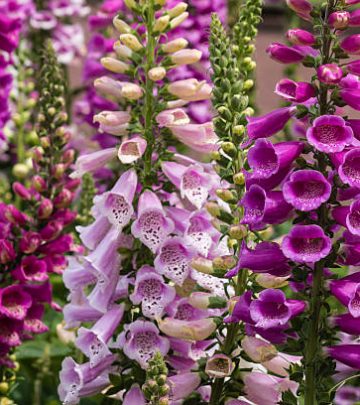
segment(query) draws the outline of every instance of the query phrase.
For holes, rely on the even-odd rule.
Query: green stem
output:
[[[155,138],[153,134],[153,126],[154,100],[153,89],[154,91],[154,85],[153,81],[149,79],[148,74],[149,70],[154,66],[155,55],[156,39],[153,32],[153,26],[155,17],[154,0],[149,0],[148,4],[146,24],[147,30],[146,60],[145,71],[145,93],[144,116],[145,121],[144,126],[144,135],[147,142],[147,147],[144,156],[144,179],[146,184],[151,172],[152,160],[152,155],[155,142]]]

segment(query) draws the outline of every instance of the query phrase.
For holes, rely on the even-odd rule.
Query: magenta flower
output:
[[[265,210],[266,196],[266,192],[258,185],[255,184],[250,186],[248,190],[245,194],[240,204],[244,207],[244,215],[241,221],[242,223],[251,224],[255,224],[259,223],[263,219]]]
[[[344,157],[342,163],[339,167],[338,172],[341,179],[344,183],[354,187],[360,188],[360,148],[354,148],[347,152]]]
[[[82,177],[85,173],[89,172],[93,173],[97,170],[101,168],[106,164],[116,157],[116,148],[106,148],[108,149],[103,149],[90,154],[81,155],[76,161],[75,166],[75,171],[71,175],[72,178],[78,178]]]
[[[311,16],[310,14],[313,8],[312,4],[307,0],[286,0],[287,6],[291,9],[296,13],[302,18],[306,20],[311,20]]]
[[[117,340],[116,345],[123,350],[127,357],[138,362],[142,368],[146,368],[149,360],[150,360],[158,350],[164,357],[167,353],[170,346],[168,339],[160,336],[159,331],[153,322],[137,320],[129,325],[125,325],[125,331],[120,334]]]
[[[330,26],[336,29],[344,29],[348,27],[350,20],[350,13],[346,11],[337,11],[332,13],[331,13],[328,19],[328,22]]]
[[[261,292],[258,299],[251,302],[250,307],[250,315],[255,324],[256,327],[267,329],[281,326],[287,324],[290,319],[303,311],[305,307],[305,303],[301,301],[291,300],[287,300],[283,290],[268,289]]]
[[[339,93],[342,99],[351,107],[356,110],[360,110],[360,82],[358,77],[351,74],[349,74],[341,80],[340,85],[341,88]]]
[[[90,368],[96,367],[109,356],[111,356],[111,352],[109,349],[107,344],[122,319],[124,311],[124,305],[115,306],[103,315],[94,325],[91,329],[81,327],[78,332],[78,336],[75,342],[76,346],[89,358]]]
[[[138,385],[134,384],[126,394],[124,397],[123,401],[123,405],[146,405],[146,401],[144,395],[142,391]]]
[[[314,45],[316,41],[315,36],[311,33],[307,31],[300,29],[295,28],[297,29],[292,29],[288,30],[286,36],[289,41],[294,45],[301,45],[310,46]]]
[[[360,200],[355,200],[351,205],[349,211],[347,212],[346,219],[346,225],[348,229],[351,233],[355,235],[360,236]]]
[[[321,65],[317,70],[317,75],[320,82],[327,84],[335,84],[339,83],[343,76],[343,72],[341,68],[338,65],[334,64],[324,64],[326,65]]]
[[[154,319],[163,315],[165,307],[173,301],[176,294],[174,288],[165,283],[163,277],[155,272],[155,269],[147,265],[143,265],[136,273],[136,278],[134,291],[129,297],[133,304],[137,305],[141,304],[142,311],[143,315],[151,319]]]
[[[18,285],[13,285],[0,289],[0,314],[9,318],[17,320],[22,320],[26,317],[27,311],[31,306],[32,302],[31,296],[26,292],[22,286]]]
[[[332,294],[345,306],[347,306],[350,313],[354,318],[360,318],[360,273],[357,272],[338,280],[335,280],[330,283],[330,289]]]
[[[356,61],[351,62],[346,65],[346,70],[350,73],[354,74],[355,75],[360,75],[360,61],[358,60],[354,60]]]
[[[317,225],[295,225],[284,239],[282,243],[282,250],[285,256],[294,261],[310,263],[315,263],[328,255],[331,250],[331,239],[325,235],[321,227]]]
[[[322,152],[328,153],[341,152],[345,147],[353,142],[353,132],[351,128],[347,126],[345,121],[342,117],[330,115],[325,115],[315,119],[311,128],[309,128],[306,135],[309,142],[312,145],[317,149]]]
[[[132,224],[131,231],[134,237],[139,238],[154,254],[166,238],[174,229],[174,224],[170,219],[166,217],[165,212],[159,199],[156,194],[151,191],[147,190],[139,197],[138,210],[138,216],[136,221]]]
[[[360,335],[360,317],[354,318],[350,313],[346,313],[335,317],[331,320],[335,325],[339,327],[342,332],[352,335]]]
[[[251,148],[248,153],[248,164],[252,170],[252,174],[258,178],[268,178],[272,175],[276,173],[279,168],[279,158],[276,152],[275,148],[271,142],[265,139],[260,138],[255,141],[254,147]]]
[[[350,367],[355,369],[360,370],[360,344],[344,344],[342,345],[333,346],[327,348],[328,354],[336,360]]]
[[[351,55],[359,55],[360,53],[360,34],[354,34],[343,39],[340,45],[343,50],[347,53]]]
[[[31,281],[38,282],[42,282],[48,279],[47,270],[47,265],[45,261],[37,259],[37,256],[27,256],[23,258],[20,264],[16,267],[12,273],[12,276],[17,280],[22,282]]]
[[[289,178],[283,186],[283,193],[285,200],[299,210],[304,211],[310,211],[318,208],[320,205],[328,200],[331,194],[331,184],[326,179],[322,173],[314,170],[300,170],[291,174]]]
[[[281,79],[277,84],[275,89],[275,93],[282,97],[286,100],[290,102],[295,102],[300,103],[304,102],[310,98],[315,96],[315,90],[313,86],[309,83],[303,82],[296,82],[292,80],[288,79]]]
[[[303,60],[305,56],[301,50],[278,43],[272,43],[266,50],[270,57],[278,62],[285,64],[298,63]]]
[[[297,109],[294,107],[284,107],[273,111],[263,116],[259,117],[247,117],[248,123],[247,130],[250,139],[265,138],[269,137],[275,134],[284,128],[286,124],[295,113]]]
[[[335,396],[334,400],[334,404],[337,405],[351,405],[355,404],[360,401],[360,388],[358,387],[351,386],[347,385],[349,386],[344,386],[338,389]]]

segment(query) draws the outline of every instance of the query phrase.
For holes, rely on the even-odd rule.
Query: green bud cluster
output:
[[[167,379],[168,371],[164,360],[160,352],[156,352],[151,360],[149,360],[149,364],[148,368],[146,372],[146,381],[142,388],[142,390],[146,398],[150,401],[151,405],[168,405],[170,402],[169,395],[170,391],[170,387],[167,383]]]
[[[96,189],[93,178],[91,173],[85,173],[82,178],[81,193],[79,205],[78,210],[78,214],[77,221],[80,225],[85,226],[91,223],[93,219],[91,212],[91,208],[93,204],[93,199],[96,193]]]

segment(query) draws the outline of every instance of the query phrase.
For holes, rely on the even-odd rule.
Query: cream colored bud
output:
[[[172,54],[171,56],[171,60],[174,64],[179,65],[183,65],[196,63],[201,59],[202,53],[201,51],[194,49],[183,49]]]
[[[188,6],[185,2],[181,2],[176,5],[176,6],[171,9],[168,10],[168,15],[172,18],[174,18],[180,15],[186,11],[188,7]]]
[[[256,281],[261,287],[266,288],[271,288],[271,289],[284,287],[288,284],[288,280],[289,276],[285,277],[279,277],[263,273],[265,274],[258,274],[256,277]]]
[[[75,331],[71,330],[67,330],[66,331],[64,322],[63,322],[56,325],[56,332],[58,337],[61,342],[65,344],[74,343],[76,338],[76,336]]]
[[[125,73],[130,70],[130,65],[111,57],[104,57],[102,58],[101,59],[101,64],[108,70],[115,73]]]
[[[170,19],[169,15],[165,15],[160,17],[156,20],[153,28],[155,32],[163,32],[167,27],[169,25]]]
[[[122,90],[122,96],[127,99],[132,100],[137,100],[142,97],[143,93],[143,91],[141,87],[136,84],[131,83],[127,83],[123,85]]]
[[[189,14],[188,12],[185,12],[172,19],[170,23],[170,27],[171,29],[175,28],[181,24],[188,18]]]
[[[117,31],[121,34],[130,33],[131,31],[131,27],[124,21],[117,16],[113,19],[113,24]]]
[[[137,5],[135,1],[136,0],[124,0],[125,5],[130,9],[136,9]]]
[[[211,274],[213,271],[213,265],[212,261],[201,257],[197,257],[191,260],[191,267],[195,270],[205,274]]]
[[[143,45],[141,44],[136,36],[132,34],[121,34],[120,37],[121,42],[129,48],[133,50],[134,51],[140,51],[143,47]]]
[[[162,67],[154,67],[148,71],[148,76],[150,80],[154,81],[158,81],[163,79],[166,75],[166,69]]]
[[[173,53],[183,49],[187,47],[188,43],[188,42],[186,39],[182,38],[178,38],[176,39],[171,41],[167,43],[163,44],[161,49],[166,53]]]
[[[23,179],[29,174],[30,170],[30,169],[26,164],[20,163],[18,163],[14,165],[12,171],[13,175],[18,179]]]
[[[126,46],[120,43],[120,41],[118,41],[114,44],[113,48],[115,52],[118,57],[126,60],[130,59],[132,55],[132,50]]]
[[[155,0],[155,5],[164,6],[166,4],[167,0]]]

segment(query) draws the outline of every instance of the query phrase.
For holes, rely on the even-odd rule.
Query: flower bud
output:
[[[119,42],[121,41],[116,41],[114,44],[113,48],[117,56],[120,58],[127,60],[131,58],[133,53],[131,49],[124,45]]]
[[[343,76],[343,72],[341,68],[336,64],[324,64],[326,65],[322,65],[317,69],[317,73],[319,81],[326,84],[336,84],[340,82]]]
[[[13,246],[12,243],[4,239],[0,239],[0,262],[1,264],[5,264],[12,261],[16,259],[16,254]]]
[[[132,83],[128,82],[130,83],[125,83],[122,88],[122,96],[127,99],[130,100],[137,100],[143,96],[143,92],[142,88],[138,85],[134,83]]]
[[[306,20],[311,20],[311,16],[310,14],[313,8],[312,4],[307,0],[286,0],[287,6],[291,9],[296,13],[302,18]]]
[[[37,214],[40,219],[44,219],[49,217],[52,214],[53,210],[53,204],[51,200],[46,198],[44,198],[41,202],[38,209]]]
[[[162,320],[161,319],[157,319],[159,328],[163,333],[171,337],[185,340],[200,341],[208,338],[215,331],[217,327],[217,323],[214,319],[208,318],[204,318],[197,320],[181,320],[173,318],[166,318]]]
[[[245,178],[244,173],[240,172],[233,175],[234,184],[237,185],[241,186],[245,184]]]
[[[195,292],[190,295],[189,300],[189,304],[193,306],[194,308],[203,309],[226,308],[227,304],[227,300],[221,297],[212,295],[211,293],[201,292]]]
[[[233,204],[237,203],[238,199],[237,198],[236,192],[229,189],[217,189],[216,191],[216,195],[222,200],[228,203]]]
[[[246,354],[250,357],[252,361],[259,363],[265,362],[271,360],[277,355],[277,351],[275,347],[271,344],[261,339],[249,336],[245,336],[241,343],[242,347]]]
[[[30,170],[28,166],[26,164],[20,163],[18,163],[14,165],[12,171],[13,175],[18,179],[24,179],[28,175]]]
[[[236,224],[238,225],[234,225],[230,226],[229,230],[228,234],[229,233],[230,238],[238,240],[242,240],[246,237],[248,232],[246,226],[245,226],[241,224]]]
[[[125,45],[132,50],[136,52],[141,50],[142,48],[143,50],[143,45],[141,44],[136,36],[132,34],[121,34],[120,37],[121,42]]]
[[[165,15],[160,17],[156,20],[153,28],[154,32],[163,32],[168,26],[170,21],[170,17],[169,15]]]
[[[130,10],[135,9],[137,8],[137,4],[136,4],[135,0],[124,0],[125,5],[130,9]]]
[[[54,239],[61,234],[62,230],[63,230],[63,226],[62,222],[58,221],[51,221],[47,223],[45,227],[40,230],[40,234],[43,239],[47,241]]]
[[[289,31],[288,29],[286,36],[289,41],[294,45],[304,45],[311,46],[315,44],[316,40],[315,36],[311,33],[307,31],[300,29],[290,29]]]
[[[227,255],[223,256],[220,256],[213,259],[212,261],[214,269],[222,270],[226,271],[231,269],[235,267],[237,263],[237,260],[235,256]]]
[[[357,27],[360,26],[360,11],[359,9],[354,11],[350,14],[350,17],[349,26],[353,27]]]
[[[61,163],[57,164],[52,168],[52,175],[57,179],[61,179],[63,176],[65,172],[65,165]]]
[[[328,22],[330,26],[336,29],[344,29],[348,27],[350,18],[350,13],[345,11],[337,11],[332,13],[331,13],[328,19]]]
[[[217,203],[213,202],[207,202],[205,205],[206,210],[210,213],[209,214],[213,216],[214,217],[218,217],[220,214],[220,207]]]
[[[69,206],[72,201],[73,197],[73,193],[65,188],[55,197],[54,202],[54,204],[56,208],[65,208]]]
[[[108,70],[115,73],[120,73],[120,74],[128,72],[131,66],[121,61],[111,57],[104,57],[102,58],[101,59],[101,64]],[[123,34],[126,35],[128,34]]]
[[[131,27],[124,21],[117,16],[113,19],[113,24],[117,31],[121,34],[130,33],[131,31]]]
[[[40,246],[41,242],[41,238],[39,234],[34,232],[29,231],[24,234],[20,240],[19,245],[21,251],[27,254],[30,254],[36,251],[39,246]]]
[[[186,39],[182,38],[178,38],[162,45],[161,48],[163,52],[168,53],[173,53],[183,49],[187,47],[188,43],[188,42]]]
[[[222,142],[221,145],[222,150],[229,156],[232,157],[238,156],[237,155],[238,152],[236,146],[231,142]]]
[[[34,177],[33,175],[31,182],[32,186],[36,191],[41,192],[45,190],[46,188],[46,182],[41,176],[37,175],[35,175]]]
[[[23,184],[19,182],[15,182],[14,184],[13,182],[12,188],[15,194],[16,194],[21,198],[24,200],[30,200],[32,196],[30,192]]]
[[[65,323],[63,322],[56,325],[56,333],[59,339],[62,343],[67,344],[74,343],[76,339],[76,336],[75,331],[65,329]]]
[[[191,260],[191,267],[197,271],[198,271],[205,274],[212,274],[213,272],[213,266],[212,261],[202,257],[197,257]]]
[[[303,61],[304,57],[303,53],[296,49],[291,47],[289,47],[280,43],[273,43],[269,45],[266,51],[271,58],[278,62],[286,64],[298,63]]]
[[[201,59],[202,53],[202,52],[195,49],[184,49],[176,52],[172,54],[170,58],[172,62],[173,63],[177,65],[183,65],[196,63]]]
[[[351,55],[360,55],[360,34],[355,34],[350,36],[349,36],[342,41],[340,45],[343,50],[347,53]]]
[[[155,81],[159,81],[163,79],[166,75],[167,72],[165,68],[161,67],[154,67],[148,71],[148,76],[150,80]]]
[[[187,10],[188,5],[184,2],[181,2],[171,9],[167,10],[168,15],[172,18],[174,18],[180,15]]]
[[[170,27],[171,29],[175,28],[180,25],[188,18],[189,14],[188,12],[185,12],[172,19],[170,23]]]
[[[264,273],[262,274],[258,274],[256,277],[256,281],[261,287],[266,288],[271,288],[275,289],[277,288],[281,288],[287,285],[288,283],[288,278],[290,277],[279,277]]]
[[[205,372],[208,375],[213,378],[224,378],[231,375],[234,368],[234,365],[230,357],[223,354],[216,354],[208,359],[206,363]]]

